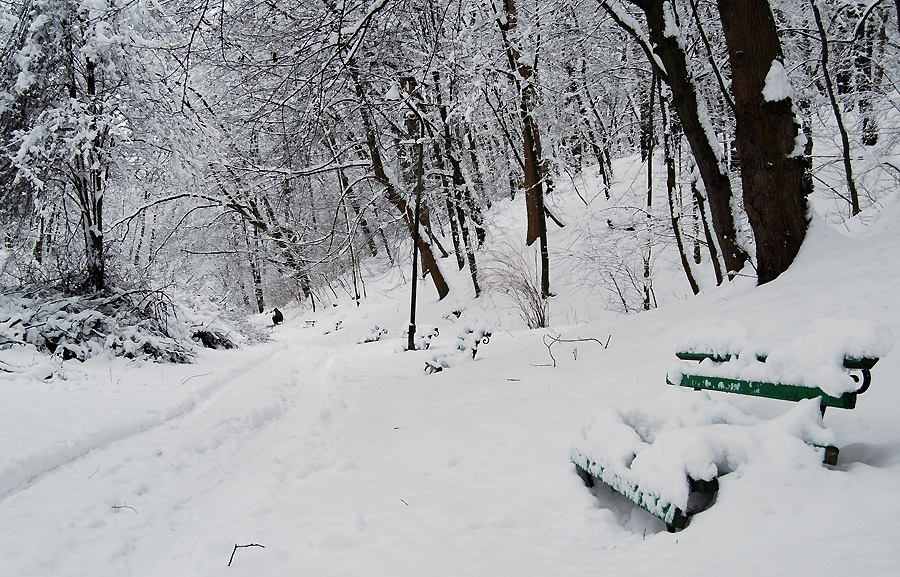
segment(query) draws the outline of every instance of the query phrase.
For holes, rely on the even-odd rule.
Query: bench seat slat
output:
[[[598,464],[583,458],[573,458],[577,473],[588,487],[593,487],[595,482],[599,481],[612,490],[622,495],[647,512],[663,521],[670,532],[676,529],[682,529],[686,526],[688,517],[683,509],[671,503],[662,503],[658,496],[654,496],[631,482],[621,478]],[[713,492],[718,489],[717,483],[711,482],[704,482],[703,488],[705,492]]]

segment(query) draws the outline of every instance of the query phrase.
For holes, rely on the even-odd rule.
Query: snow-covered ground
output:
[[[799,409],[792,403],[683,390],[665,384],[678,345],[701,334],[720,335],[722,327],[736,327],[758,347],[773,351],[786,346],[803,358],[802,335],[827,325],[838,340],[845,325],[850,339],[862,321],[900,339],[900,268],[900,200],[895,195],[867,225],[838,233],[817,219],[796,264],[776,281],[759,288],[746,279],[634,316],[591,311],[590,322],[528,331],[487,312],[490,305],[457,297],[438,304],[424,283],[418,316],[420,334],[434,325],[441,330],[429,350],[403,352],[407,289],[388,291],[389,281],[369,280],[368,295],[359,308],[347,303],[315,313],[287,309],[285,324],[271,330],[271,341],[235,351],[206,351],[195,364],[178,366],[97,358],[55,364],[24,350],[0,351],[5,362],[32,369],[17,375],[0,374],[0,576],[375,575],[379,576],[720,575],[895,575],[900,558],[900,387],[900,353],[893,349],[873,368],[873,383],[853,411],[829,409],[823,423],[842,450],[838,467],[822,467],[804,443],[779,445],[757,427],[738,445],[744,452],[733,472],[720,478],[718,501],[680,533],[667,534],[661,522],[607,489],[586,490],[570,463],[570,453],[597,410],[641,413],[685,422],[716,409],[762,424]],[[455,347],[466,327],[493,329],[474,360]],[[425,364],[441,355],[451,367],[426,375]],[[378,341],[360,344],[377,325],[390,331]],[[577,341],[545,345],[546,334]]]

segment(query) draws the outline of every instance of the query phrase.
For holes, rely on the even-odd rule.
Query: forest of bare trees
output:
[[[704,276],[722,284],[740,274],[771,282],[790,266],[803,241],[810,218],[808,195],[822,189],[848,218],[873,205],[887,193],[876,184],[900,180],[895,158],[900,114],[900,2],[796,0],[433,0],[283,1],[3,0],[0,4],[0,120],[3,136],[0,158],[0,284],[8,291],[49,290],[59,294],[102,294],[112,289],[187,290],[253,312],[296,300],[313,309],[339,292],[364,299],[366,275],[410,262],[411,238],[417,238],[421,269],[438,299],[450,294],[447,270],[466,271],[476,298],[484,288],[482,260],[494,250],[488,214],[494,204],[514,199],[528,228],[521,250],[533,251],[541,300],[553,297],[554,250],[547,231],[563,225],[547,199],[584,170],[599,176],[607,191],[617,179],[615,160],[639,156],[646,172],[638,185],[642,206],[622,206],[633,216],[607,225],[638,248],[638,264],[616,265],[612,247],[591,238],[597,266],[606,266],[624,311],[654,307],[652,251],[659,245],[675,246],[692,292],[701,291]],[[415,197],[421,163],[422,196],[417,220]],[[653,163],[664,167],[664,178],[654,180]],[[621,286],[638,287],[631,298]]]

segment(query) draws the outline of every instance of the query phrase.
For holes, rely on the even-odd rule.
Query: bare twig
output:
[[[211,374],[212,373],[209,372],[205,373],[193,375],[184,379],[181,383],[182,385],[186,384],[189,380],[200,377],[207,376]]]
[[[139,514],[137,510],[132,507],[127,505],[127,503],[123,503],[121,506],[115,505],[110,508],[115,509],[129,509],[133,511],[137,514]]]
[[[605,343],[598,339],[590,337],[586,338],[570,339],[564,339],[558,336],[544,335],[543,342],[547,349],[552,362],[552,364],[532,365],[533,366],[549,366],[555,368],[556,366],[556,360],[552,353],[552,346],[557,343],[562,342],[566,343],[585,342],[595,342],[601,345],[605,351],[608,347],[611,338],[611,334]],[[577,361],[577,353],[575,357]]]
[[[235,544],[232,554],[228,564],[229,568],[232,565],[233,559],[237,549],[240,548],[254,547],[265,548],[265,546],[260,544],[250,543],[252,544],[241,545]]]

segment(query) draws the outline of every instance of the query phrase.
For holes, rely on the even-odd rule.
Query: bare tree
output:
[[[694,77],[690,59],[677,24],[673,3],[669,0],[629,0],[631,4],[641,9],[645,15],[649,35],[637,28],[635,20],[615,0],[600,0],[601,5],[617,23],[637,40],[644,50],[654,70],[672,91],[672,104],[678,114],[685,135],[691,147],[706,191],[714,230],[729,277],[740,271],[748,260],[748,255],[738,242],[732,204],[732,189],[725,164],[721,145],[716,141],[708,122],[708,108]]]
[[[504,0],[502,12],[497,13],[497,22],[500,30],[509,64],[518,93],[520,115],[523,127],[524,157],[524,183],[528,219],[527,244],[532,245],[536,240],[540,240],[541,270],[541,293],[543,298],[550,297],[549,266],[549,255],[544,200],[544,186],[546,178],[546,170],[542,155],[540,136],[533,112],[537,95],[534,85],[534,66],[522,55],[521,48],[516,44],[522,40],[514,38],[518,22],[518,16],[514,0]]]

